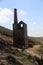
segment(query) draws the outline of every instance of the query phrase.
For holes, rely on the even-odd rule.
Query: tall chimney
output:
[[[17,9],[15,7],[14,12],[14,24],[17,24],[18,23],[17,16]]]

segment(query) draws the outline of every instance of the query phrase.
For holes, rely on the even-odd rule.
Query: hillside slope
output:
[[[12,36],[12,30],[9,29],[4,27],[0,26],[0,33],[5,35],[8,36]]]
[[[43,44],[43,37],[29,37],[28,35],[28,39],[29,39],[35,42],[36,43]]]
[[[27,50],[22,52],[22,50],[21,49],[17,49],[17,48],[15,49],[12,44],[13,44],[13,37],[12,36],[14,35],[12,34],[13,32],[12,30],[10,30],[4,27],[0,26],[0,65],[3,63],[4,65],[36,65],[36,63],[39,63],[36,61],[36,58],[34,57],[35,55],[34,56],[32,54],[36,54],[32,52],[31,51],[34,51],[36,47],[37,48],[36,46],[32,48],[25,49]],[[38,37],[36,38],[36,37],[28,37],[28,40],[31,40],[34,41],[35,43],[37,43],[37,44],[40,43],[40,44],[43,44],[43,37],[39,37],[39,38]],[[29,52],[27,53],[27,52]],[[42,64],[43,65],[43,63]],[[30,51],[30,52],[29,51]],[[40,61],[40,60],[39,61]],[[43,61],[42,61],[43,62]],[[4,64],[5,63],[5,64]]]
[[[13,31],[4,27],[0,26],[0,33],[7,36],[12,37],[13,35]],[[43,37],[32,37],[28,36],[28,40],[31,40],[35,42],[36,43],[38,43],[43,44]]]

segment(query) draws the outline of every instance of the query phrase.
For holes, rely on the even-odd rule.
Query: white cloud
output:
[[[10,17],[13,13],[10,9],[6,8],[2,8],[4,9],[0,8],[0,23],[4,23],[9,22],[10,18]]]

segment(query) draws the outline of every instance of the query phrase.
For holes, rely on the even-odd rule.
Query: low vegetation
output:
[[[7,28],[0,26],[0,32],[1,34],[5,34],[7,36],[11,36],[12,38],[13,34],[13,31]],[[36,43],[37,44],[43,44],[43,37],[30,37],[29,35],[28,40],[30,40]]]
[[[0,33],[5,35],[8,36],[12,36],[12,30],[9,29],[4,27],[0,26]]]
[[[0,56],[0,60],[3,60],[7,57],[4,56]]]
[[[43,44],[39,47],[38,52],[41,54],[43,54]]]
[[[27,54],[25,54],[23,51],[20,51],[18,49],[16,49],[14,47],[13,48],[10,45],[5,44],[5,41],[0,38],[0,42],[1,44],[0,44],[0,47],[1,49],[0,50],[4,51],[4,53],[9,54],[6,57],[5,56],[2,56],[0,55],[0,60],[4,60],[5,59],[8,62],[9,65],[23,65],[22,63],[24,63],[24,65],[36,65],[35,62],[38,62],[36,61],[37,58],[31,56],[31,55],[27,55]],[[28,40],[30,40],[33,41],[35,44],[40,44],[41,46],[39,47],[38,51],[39,53],[43,54],[43,37],[39,38],[38,37],[35,38],[35,37],[28,37]],[[9,36],[12,37],[13,34],[12,33],[14,32],[12,30],[9,30],[9,29],[0,26],[0,33],[10,37]],[[2,47],[2,44],[4,48],[3,49],[1,47]],[[22,63],[18,62],[21,61]],[[42,64],[43,65],[43,63],[42,63],[43,61],[41,62]],[[5,44],[4,46],[3,44]],[[3,49],[5,49],[3,50]],[[18,61],[18,60],[20,60]],[[5,45],[6,45],[6,46]]]
[[[6,57],[6,59],[8,62],[8,64],[13,65],[23,65],[15,59],[14,56],[10,55]]]

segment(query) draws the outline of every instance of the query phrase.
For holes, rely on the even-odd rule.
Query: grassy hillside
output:
[[[0,26],[0,33],[3,34],[7,35],[8,36],[12,36],[13,34],[12,35],[13,31],[7,28]],[[38,43],[43,44],[43,37],[32,37],[28,36],[28,40],[31,40],[35,42],[36,43]]]
[[[43,37],[29,37],[27,38],[35,42],[36,43],[43,44]]]
[[[23,52],[16,48],[12,47],[11,46],[6,44],[4,40],[0,39],[0,65],[35,65],[36,60],[34,60],[34,56],[32,59],[28,53],[28,55],[24,53],[26,53],[27,52]],[[3,46],[3,47],[2,48],[2,46]]]
[[[4,63],[8,63],[4,65],[36,65],[35,63],[36,63],[36,58],[30,55],[30,54],[27,55],[27,53],[25,52],[20,51],[19,49],[16,49],[13,46],[11,46],[5,43],[5,41],[3,39],[0,38],[0,59],[1,61],[0,62],[4,64]],[[13,34],[12,33],[14,32],[12,30],[10,30],[4,27],[0,26],[0,33],[9,37],[9,36],[12,37]],[[35,43],[37,43],[37,44],[39,43],[39,44],[43,44],[43,37],[28,37],[28,40],[34,41]],[[40,49],[38,51],[41,51],[41,53],[43,53],[43,46],[40,47]],[[2,47],[2,46],[4,46]],[[40,62],[40,60],[39,61]],[[3,37],[3,36],[2,36]],[[9,38],[8,38],[9,39]],[[43,61],[42,61],[43,62]],[[42,63],[43,64],[43,63]],[[0,65],[1,65],[1,64]]]
[[[11,45],[6,44],[4,40],[0,38],[0,65],[29,65],[27,64],[31,65],[35,65],[35,63],[31,61],[31,59],[27,57],[30,57],[26,55],[28,54],[23,53],[25,52],[19,51],[19,50],[15,48],[10,46]],[[34,61],[33,58],[32,60]],[[2,46],[3,46],[3,47],[2,48]]]
[[[12,30],[9,29],[4,27],[0,26],[0,33],[8,36],[12,36]]]

